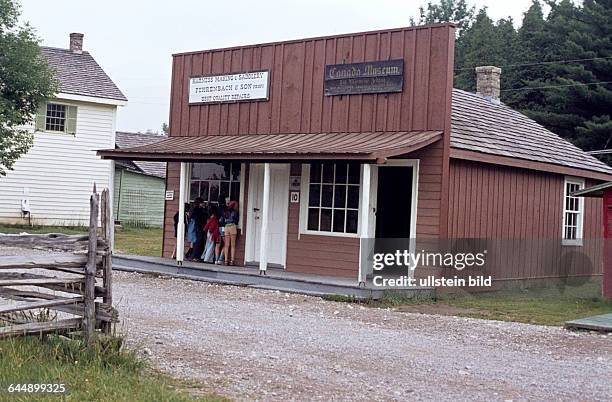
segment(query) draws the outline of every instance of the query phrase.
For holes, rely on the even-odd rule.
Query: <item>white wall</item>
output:
[[[9,171],[5,177],[0,177],[0,223],[26,223],[21,217],[21,201],[24,197],[29,199],[33,223],[45,225],[87,225],[89,217],[89,199],[94,181],[99,192],[106,187],[112,188],[112,179],[113,169],[110,161],[100,159],[96,154],[95,150],[113,148],[117,106],[62,100],[58,99],[58,103],[77,105],[77,123],[75,136],[70,135],[40,132],[34,132],[34,145],[27,154],[21,157],[16,163],[13,171]]]

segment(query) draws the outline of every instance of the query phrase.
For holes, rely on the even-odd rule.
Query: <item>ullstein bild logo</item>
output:
[[[461,278],[457,276],[449,277],[437,277],[432,275],[422,278],[414,278],[412,274],[417,267],[430,268],[453,268],[460,271],[466,268],[479,268],[485,266],[487,250],[477,253],[456,253],[428,252],[424,251],[413,253],[407,250],[398,250],[394,252],[373,254],[372,263],[373,270],[381,273],[373,277],[373,285],[383,287],[409,287],[413,286],[436,287],[491,286],[492,280],[491,276],[484,276],[480,275]],[[398,277],[386,277],[382,275],[382,271],[387,268],[406,268],[408,275],[402,275]]]

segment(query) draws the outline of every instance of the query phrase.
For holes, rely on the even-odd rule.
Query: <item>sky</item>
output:
[[[68,48],[70,31],[84,33],[84,50],[89,51],[106,72],[128,98],[128,105],[120,108],[118,114],[117,131],[161,131],[161,124],[168,121],[171,67],[171,54],[179,52],[208,49],[267,42],[408,26],[410,16],[418,17],[419,5],[427,4],[427,0],[248,0],[217,1],[197,0],[120,0],[91,1],[83,0],[21,0],[22,18],[35,28],[43,45],[64,48]],[[510,17],[519,23],[532,0],[471,0],[478,8],[486,6],[489,14],[494,20]]]

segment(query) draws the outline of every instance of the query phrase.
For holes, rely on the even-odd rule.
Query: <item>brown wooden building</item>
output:
[[[487,268],[496,280],[556,277],[565,254],[588,247],[583,240],[601,238],[601,200],[571,197],[572,191],[612,179],[612,169],[499,101],[499,69],[488,67],[478,69],[479,94],[453,89],[453,61],[455,30],[452,24],[440,24],[175,54],[173,58],[169,139],[137,148],[99,151],[102,158],[167,161],[167,190],[179,195],[166,202],[163,256],[170,257],[176,247],[172,218],[182,201],[200,196],[213,203],[220,198],[239,200],[241,218],[239,244],[240,264],[280,267],[288,271],[365,279],[371,272],[360,259],[361,238],[395,238],[432,239],[465,238],[524,240],[536,239],[547,244],[510,262],[505,257],[490,263]],[[572,262],[561,274],[575,276],[601,273],[601,246],[595,246],[586,254],[595,261],[595,270]]]

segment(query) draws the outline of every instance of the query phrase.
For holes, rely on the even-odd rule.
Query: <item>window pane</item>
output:
[[[334,202],[334,207],[337,208],[345,208],[346,198],[346,192],[347,186],[345,185],[336,185],[335,187]]]
[[[231,198],[232,200],[239,201],[240,199],[240,182],[236,181],[235,181],[231,183],[230,199]]]
[[[326,231],[330,232],[331,230],[332,216],[332,210],[330,209],[321,209],[320,230],[321,231]]]
[[[359,205],[359,186],[348,186],[348,198],[347,207],[349,208],[353,208],[357,209]]]
[[[231,164],[232,168],[231,177],[232,181],[238,181],[240,180],[241,172],[241,164],[239,163],[233,163]]]
[[[324,207],[332,207],[333,187],[333,185],[323,185],[322,188],[321,206]]]
[[[322,187],[318,184],[312,184],[310,185],[309,194],[309,206],[320,206],[320,187]]]
[[[307,229],[309,230],[313,230],[317,231],[318,230],[319,218],[319,209],[317,208],[309,208],[308,213],[308,220]]]
[[[343,209],[334,209],[333,218],[333,231],[335,232],[339,232],[343,233],[344,231],[344,226],[345,210]]]
[[[225,181],[220,183],[220,196],[225,198],[229,197],[229,182]]]
[[[358,221],[358,211],[353,210],[349,210],[347,211],[346,220],[346,233],[357,233]]]
[[[193,181],[191,182],[190,191],[190,199],[192,200],[199,196],[199,182],[197,181]]]
[[[350,164],[349,165],[349,173],[348,182],[351,184],[359,184],[360,182],[360,165],[358,164],[352,163]]]
[[[321,164],[315,163],[317,164],[311,164],[310,167],[310,182],[313,183],[320,183],[321,181]]]
[[[200,197],[202,197],[205,201],[209,201],[209,183],[207,182],[200,182]]]
[[[226,180],[229,179],[229,174],[226,170],[225,164],[217,163],[200,163],[198,169],[198,177],[203,180],[218,180],[222,179]]]
[[[332,163],[324,163],[323,166],[323,183],[331,183],[333,182],[334,174],[334,164]]]
[[[336,164],[336,171],[335,173],[336,177],[335,182],[338,183],[346,183],[347,177],[347,172],[348,164],[346,163],[340,163]]]
[[[219,196],[219,183],[217,182],[209,182],[210,193],[209,198],[212,201],[218,201],[220,197]]]

